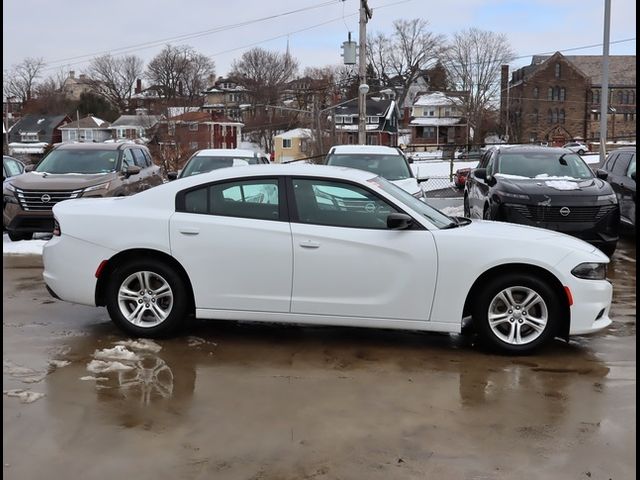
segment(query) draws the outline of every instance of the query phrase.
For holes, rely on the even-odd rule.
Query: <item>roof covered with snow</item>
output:
[[[111,128],[122,128],[126,127],[135,128],[150,128],[157,124],[160,119],[160,117],[153,115],[122,115],[111,124]]]
[[[306,138],[312,136],[312,130],[307,128],[298,128],[296,129],[290,130],[281,134],[275,136],[274,138],[288,139],[301,138]]]
[[[106,129],[111,125],[107,122],[97,117],[92,116],[88,116],[83,118],[82,117],[79,121],[75,121],[67,124],[59,129],[96,129],[101,128]]]
[[[429,92],[417,96],[413,106],[447,106],[460,105],[461,99],[459,94],[455,95],[442,92]]]
[[[459,124],[462,120],[460,118],[452,117],[440,117],[442,118],[434,117],[419,117],[413,119],[410,123],[411,126],[450,126]]]

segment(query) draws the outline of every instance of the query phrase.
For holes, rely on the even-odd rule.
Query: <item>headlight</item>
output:
[[[104,183],[85,188],[82,192],[84,193],[100,191],[101,190],[108,190],[110,183],[111,182],[108,182]]]
[[[603,263],[582,263],[575,267],[571,272],[575,276],[582,279],[602,280],[606,279],[607,269],[607,264]]]
[[[500,192],[499,191],[498,196],[507,198],[520,199],[527,200],[531,198],[528,195],[508,192]]]
[[[617,197],[615,193],[613,193],[611,194],[602,196],[598,196],[597,199],[599,201],[609,201],[612,203],[617,203],[618,201]]]

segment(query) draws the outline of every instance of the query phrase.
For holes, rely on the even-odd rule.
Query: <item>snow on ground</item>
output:
[[[600,158],[599,154],[595,153],[597,154],[586,154],[581,156],[582,159],[588,164],[596,164],[600,162]]]
[[[93,356],[95,359],[106,360],[136,361],[140,359],[135,353],[129,350],[123,345],[116,345],[115,347],[108,349],[96,350]]]
[[[13,389],[11,390],[4,390],[3,394],[11,397],[15,397],[19,399],[21,403],[32,403],[45,396],[44,393],[33,392],[28,390],[22,389]]]
[[[36,235],[33,240],[23,240],[15,242],[11,241],[6,233],[3,236],[3,255],[41,255],[43,247],[50,237],[50,235]]]

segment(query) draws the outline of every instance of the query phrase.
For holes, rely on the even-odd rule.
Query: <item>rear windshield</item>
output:
[[[386,179],[392,181],[405,179],[412,177],[411,172],[407,163],[403,156],[399,155],[371,154],[343,154],[333,154],[328,156],[326,165],[339,166],[353,168],[368,171]]]
[[[258,163],[258,159],[255,157],[249,157],[211,156],[203,156],[195,156],[189,161],[181,172],[180,177],[185,177],[227,167],[232,167],[234,164],[234,160],[243,160],[252,165]]]
[[[50,152],[38,165],[35,169],[36,172],[40,172],[54,174],[65,174],[69,173],[86,174],[101,174],[115,171],[117,166],[119,151],[115,150],[70,150],[58,149]]]
[[[592,171],[586,163],[576,153],[566,153],[555,151],[551,152],[502,153],[499,159],[498,174],[527,178],[551,178],[556,177],[582,179],[589,179],[594,177]]]

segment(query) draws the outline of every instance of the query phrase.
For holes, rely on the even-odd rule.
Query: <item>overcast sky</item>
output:
[[[155,0],[111,0],[104,2],[81,0],[3,0],[3,70],[27,57],[43,57],[48,64],[46,75],[62,69],[81,73],[86,66],[88,55],[109,52],[118,53],[127,48],[147,61],[160,50],[169,38],[206,32],[197,37],[170,41],[174,44],[188,44],[214,59],[218,76],[227,74],[234,59],[253,46],[285,52],[288,37],[291,53],[298,59],[302,67],[341,63],[340,46],[350,30],[357,37],[357,12],[359,0]],[[604,0],[368,0],[374,11],[368,32],[389,31],[393,20],[419,17],[428,20],[432,31],[448,35],[460,30],[473,27],[504,33],[519,57],[602,43]],[[612,0],[611,41],[636,38],[636,0]],[[635,54],[635,40],[610,46],[612,54]],[[299,12],[232,28],[236,24],[303,9]],[[602,46],[566,53],[571,54],[601,54]],[[514,67],[529,63],[530,57],[514,61]]]

